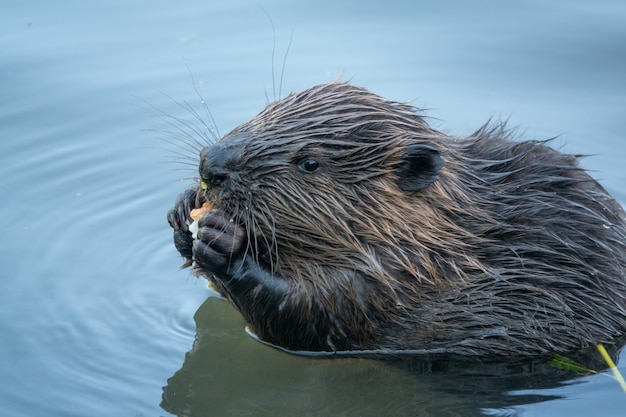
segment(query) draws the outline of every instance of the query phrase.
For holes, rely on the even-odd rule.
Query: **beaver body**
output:
[[[574,351],[600,342],[610,343],[626,330],[626,232],[624,211],[612,197],[578,165],[578,157],[557,152],[542,141],[514,142],[503,125],[485,126],[467,138],[454,138],[432,129],[411,105],[390,101],[344,82],[319,85],[270,104],[259,115],[201,151],[199,169],[201,184],[184,192],[168,215],[177,248],[185,258],[195,260],[195,272],[208,278],[234,304],[261,340],[289,350],[327,352],[358,351],[400,352],[427,351],[486,358]],[[186,226],[189,210],[207,199],[218,209],[202,218],[197,241],[193,242]]]

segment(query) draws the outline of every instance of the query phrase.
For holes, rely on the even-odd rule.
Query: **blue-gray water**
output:
[[[161,112],[183,121],[196,122],[182,102],[202,111],[198,88],[211,110],[222,134],[255,115],[270,97],[336,79],[350,80],[390,99],[409,100],[429,110],[434,126],[455,134],[469,133],[491,117],[508,118],[524,138],[560,137],[554,143],[568,152],[594,155],[583,162],[622,203],[626,202],[626,4],[622,1],[430,1],[333,1],[301,2],[281,0],[82,2],[0,1],[0,224],[3,230],[0,246],[0,414],[7,416],[240,416],[519,415],[618,416],[626,409],[626,395],[607,374],[553,380],[530,374],[502,384],[497,376],[481,378],[438,372],[414,372],[384,363],[359,359],[321,360],[292,356],[259,344],[244,333],[241,317],[223,301],[210,297],[205,283],[181,269],[164,216],[176,195],[188,185],[194,170],[172,162],[177,147],[163,140],[174,127],[160,117]],[[281,84],[282,60],[293,35]],[[273,35],[277,51],[272,58]]]

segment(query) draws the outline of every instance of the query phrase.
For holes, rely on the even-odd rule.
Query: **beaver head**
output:
[[[406,350],[439,350],[466,355],[534,354],[551,351],[565,351],[611,340],[626,329],[626,233],[622,208],[578,164],[576,156],[559,153],[540,141],[514,142],[503,125],[485,126],[467,138],[451,137],[431,128],[411,105],[389,101],[358,87],[338,82],[314,87],[268,105],[260,114],[201,151],[199,172],[206,198],[246,232],[246,244],[241,256],[249,260],[221,275],[209,270],[199,271],[215,280],[222,292],[232,300],[262,339],[289,349],[326,351],[375,349]],[[255,275],[245,268],[265,270],[247,285],[234,284]]]

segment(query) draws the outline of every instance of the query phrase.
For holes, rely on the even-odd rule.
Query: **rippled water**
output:
[[[0,403],[6,416],[315,415],[621,415],[626,397],[614,380],[601,375],[579,377],[531,369],[512,377],[491,368],[486,376],[473,369],[425,369],[362,359],[325,360],[292,356],[257,343],[244,333],[242,318],[222,300],[211,298],[205,283],[181,269],[164,215],[177,193],[188,186],[195,170],[173,162],[178,148],[162,139],[177,128],[167,121],[196,122],[184,103],[203,111],[196,88],[200,89],[222,134],[259,112],[270,97],[341,77],[395,100],[411,100],[430,111],[435,126],[456,134],[469,133],[492,116],[509,118],[527,139],[560,136],[556,143],[568,152],[594,154],[584,163],[621,202],[626,202],[626,173],[621,162],[626,151],[626,8],[621,1],[489,2],[320,2],[254,1],[122,2],[117,0],[102,3],[26,1],[3,5],[0,20],[0,218],[4,231],[0,246],[2,277],[0,281]],[[276,28],[276,54],[272,57],[273,32],[268,13]],[[282,84],[281,69],[283,56],[288,55]]]

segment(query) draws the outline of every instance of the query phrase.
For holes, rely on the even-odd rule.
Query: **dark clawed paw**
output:
[[[209,244],[200,240],[195,240],[193,246],[193,260],[200,269],[208,275],[213,274],[220,274],[224,272],[224,269],[227,269],[230,259],[229,255],[220,252],[216,250]]]
[[[189,260],[193,257],[193,239],[190,231],[180,229],[174,231],[174,244],[181,256]]]
[[[175,246],[178,251],[187,261],[183,268],[190,264],[193,254],[193,239],[191,233],[189,232],[187,223],[190,217],[190,211],[202,204],[202,193],[200,193],[198,188],[190,188],[179,194],[176,199],[174,206],[167,212],[167,219],[174,232],[173,237]]]
[[[240,256],[244,250],[246,241],[246,233],[243,227],[233,222],[221,212],[217,211],[205,215],[199,222],[198,240],[195,242],[193,250],[193,259],[205,272],[214,273],[220,275],[226,273],[233,260]]]
[[[180,230],[187,231],[189,227],[187,223],[190,218],[190,211],[202,204],[202,198],[198,188],[190,188],[178,195],[173,207],[168,211],[167,216],[168,222],[175,232]]]

